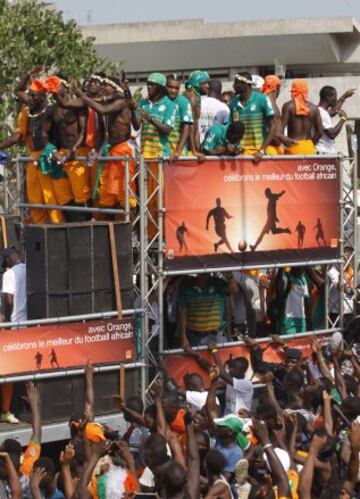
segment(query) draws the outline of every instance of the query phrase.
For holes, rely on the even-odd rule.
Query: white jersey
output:
[[[318,153],[323,154],[336,154],[336,147],[335,140],[330,138],[325,131],[328,129],[333,128],[333,125],[331,117],[328,111],[319,106],[318,108],[320,113],[321,120],[324,131],[321,137],[316,145],[316,149]]]
[[[206,96],[201,96],[201,110],[199,122],[200,139],[200,143],[202,143],[209,128],[215,124],[226,124],[228,123],[230,111],[228,106],[224,103],[215,98]]]
[[[26,266],[23,262],[15,265],[11,268],[7,269],[3,275],[2,293],[4,293],[13,295],[13,308],[11,316],[11,322],[26,321],[27,319],[27,303],[26,280]]]

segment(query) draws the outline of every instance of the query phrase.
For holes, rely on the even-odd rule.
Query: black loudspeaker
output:
[[[42,420],[44,424],[67,420],[75,413],[84,411],[85,395],[85,385],[84,376],[70,376],[59,379],[52,379],[39,381],[36,383],[40,393]],[[94,378],[95,404],[95,415],[97,416],[119,412],[117,402],[114,396],[119,394],[119,372],[111,372],[95,373]],[[140,371],[137,369],[126,369],[126,397],[137,395],[141,397],[140,382]],[[22,421],[30,422],[31,418],[28,407],[25,403],[23,406],[18,409],[14,407],[15,412],[20,415]],[[19,383],[16,386],[18,396],[13,398],[20,400],[20,396],[25,394],[25,386]]]
[[[86,314],[116,310],[116,305],[110,244],[109,225],[103,222],[92,222],[90,223],[51,225],[31,225],[26,227],[24,236],[26,252],[28,305],[28,319],[34,319]],[[133,308],[133,287],[132,227],[130,223],[119,222],[114,224],[114,229],[123,309]]]

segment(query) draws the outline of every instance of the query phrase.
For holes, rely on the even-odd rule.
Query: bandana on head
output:
[[[40,93],[41,92],[46,92],[47,90],[45,82],[43,82],[39,80],[34,80],[31,82],[30,89],[31,91]]]
[[[60,89],[61,85],[62,85],[66,88],[70,88],[69,84],[66,80],[62,79],[57,76],[49,76],[44,84],[48,92],[53,93],[58,93]]]
[[[308,97],[308,85],[306,80],[295,80],[292,85],[291,95],[294,102],[295,108],[295,114],[298,116],[306,116],[310,115],[310,111],[306,101]]]
[[[268,94],[275,92],[279,86],[281,86],[282,83],[279,77],[275,75],[266,75],[264,84],[262,88],[262,93],[267,95]]]
[[[198,70],[191,73],[188,80],[185,83],[185,87],[187,90],[192,89],[197,93],[199,93],[199,88],[201,84],[206,82],[210,80],[209,74],[205,71]]]
[[[123,91],[122,88],[113,81],[112,80],[107,78],[103,78],[102,81],[103,84],[106,84],[110,86],[114,89],[119,92],[121,92]]]
[[[253,85],[253,81],[249,79],[248,79],[244,76],[237,74],[236,74],[234,78],[236,81],[245,83],[252,86]]]

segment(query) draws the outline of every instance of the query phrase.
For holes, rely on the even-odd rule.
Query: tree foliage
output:
[[[82,78],[90,74],[95,70],[115,73],[117,67],[98,55],[93,46],[94,38],[84,38],[79,27],[73,20],[65,22],[61,12],[47,8],[46,5],[35,0],[21,0],[13,4],[0,0],[0,105],[1,135],[7,135],[12,127],[19,108],[13,96],[13,92],[16,81],[34,66],[38,64],[44,64],[50,67],[52,71],[61,71],[71,78]]]

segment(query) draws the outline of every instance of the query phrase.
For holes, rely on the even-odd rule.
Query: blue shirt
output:
[[[215,445],[215,448],[221,452],[226,460],[225,468],[221,471],[225,472],[234,473],[235,471],[236,464],[239,460],[243,458],[243,454],[239,446],[235,444],[233,447],[223,447],[218,440]]]

